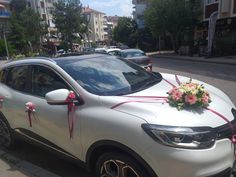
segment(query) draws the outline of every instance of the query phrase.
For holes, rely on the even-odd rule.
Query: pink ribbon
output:
[[[226,117],[212,109],[208,108],[204,108],[207,110],[213,113],[221,118],[226,122],[227,122],[231,129],[232,133],[232,135],[231,140],[233,144],[236,144],[236,134],[235,136],[234,131],[235,127],[234,126]]]
[[[72,91],[71,91],[68,96],[66,100],[67,103],[68,101],[68,123],[69,131],[70,139],[74,138],[73,137],[74,130],[75,118],[75,105],[74,101],[76,98],[76,96],[74,92]]]
[[[175,75],[175,79],[179,86],[180,84],[181,86],[181,83],[177,75]]]
[[[124,104],[135,102],[147,102],[149,100],[161,100],[165,101],[161,103],[166,103],[168,97],[162,96],[127,96],[125,97],[132,98],[140,98],[143,100],[128,100],[117,104],[111,107],[111,109],[114,109]],[[232,133],[231,142],[234,144],[236,144],[236,134],[234,133],[234,129],[235,129],[232,123],[224,116],[216,111],[212,109],[208,108],[205,107],[205,109],[213,113],[222,119],[226,122],[227,122],[231,129]],[[169,84],[173,87],[177,87],[174,84],[167,80],[163,78],[163,80]],[[177,75],[175,75],[175,79],[179,86],[181,83]]]
[[[30,126],[31,128],[32,126],[32,119],[31,114],[33,114],[36,110],[36,105],[35,104],[31,102],[27,102],[26,105],[26,111],[28,114],[28,118]]]
[[[0,110],[3,106],[3,102],[5,97],[4,96],[0,96]]]

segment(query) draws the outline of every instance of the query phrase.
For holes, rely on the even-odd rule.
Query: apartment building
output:
[[[200,46],[205,47],[204,52],[206,48],[208,40],[208,35],[209,21],[210,17],[214,12],[218,12],[218,17],[216,23],[213,48],[214,48],[215,55],[232,55],[236,54],[236,0],[202,0],[203,7],[202,14],[202,21],[197,28],[195,35],[195,39],[199,41],[200,41]]]
[[[104,43],[105,37],[106,34],[107,36],[107,32],[105,32],[104,28],[106,28],[106,26],[104,26],[104,22],[106,22],[106,21],[105,17],[104,19],[105,13],[97,11],[93,9],[92,10],[89,6],[85,6],[87,7],[84,7],[83,12],[86,16],[89,22],[89,26],[90,30],[89,36],[85,36],[86,43],[90,43],[92,42],[97,44],[101,44]]]
[[[205,21],[209,20],[210,15],[214,12],[216,11],[220,14],[218,14],[218,19],[220,19],[231,18],[236,17],[236,0],[205,0],[204,3],[204,15],[203,20]]]
[[[113,45],[112,36],[112,32],[114,28],[118,25],[118,22],[119,16],[104,16],[104,39],[107,45]]]
[[[216,37],[226,36],[227,34],[232,33],[236,33],[236,0],[204,0],[203,19],[203,26],[206,30],[208,27],[209,19],[212,13],[217,12],[218,12],[218,17],[216,25]]]
[[[54,3],[58,2],[56,1],[58,0],[27,0],[28,6],[29,7],[33,9],[40,14],[41,17],[44,21],[49,27],[50,28],[54,28],[55,26],[52,21],[53,17],[52,15],[54,8]]]
[[[148,6],[148,0],[132,0],[132,2],[134,6],[133,17],[136,22],[137,23],[139,28],[143,28],[145,27],[144,16],[144,12]]]
[[[43,43],[46,43],[48,39],[49,41],[54,43],[54,45],[58,46],[60,42],[59,39],[57,32],[57,28],[56,30],[55,25],[53,22],[53,18],[54,4],[55,2],[56,4],[57,0],[27,0],[27,6],[30,8],[34,9],[34,11],[40,14],[41,18],[42,18],[44,23],[48,26],[48,32],[49,32],[42,40]]]

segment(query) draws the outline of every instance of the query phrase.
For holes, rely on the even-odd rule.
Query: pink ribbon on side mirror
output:
[[[76,98],[76,94],[72,91],[70,91],[70,92],[66,100],[66,101],[68,104],[68,123],[69,129],[70,139],[74,138],[73,137],[74,130],[75,118],[75,105],[74,101]]]
[[[26,111],[28,114],[28,118],[30,126],[31,128],[32,126],[32,119],[31,114],[33,114],[36,110],[36,105],[35,104],[31,102],[27,102],[26,105]]]
[[[3,102],[5,97],[4,96],[0,96],[0,110],[3,106]]]

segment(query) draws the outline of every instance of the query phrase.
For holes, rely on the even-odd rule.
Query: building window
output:
[[[41,8],[42,8],[46,7],[44,6],[44,2],[42,0],[40,3]]]
[[[42,14],[42,17],[45,22],[46,20],[46,14]]]

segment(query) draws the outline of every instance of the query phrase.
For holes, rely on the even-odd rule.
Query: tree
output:
[[[57,28],[61,35],[62,40],[66,50],[68,49],[72,49],[73,51],[73,44],[74,42],[78,42],[81,38],[81,34],[85,33],[86,29],[84,23],[85,18],[84,17],[82,13],[82,5],[79,0],[75,1],[76,0],[59,0],[55,5],[55,10],[53,16],[53,20]]]
[[[12,0],[10,6],[12,11],[18,14],[19,14],[25,10],[26,9],[27,1],[25,0]]]
[[[9,40],[12,45],[18,50],[18,53],[22,53],[27,54],[30,52],[38,52],[38,51],[40,47],[40,37],[46,33],[46,26],[43,24],[39,14],[34,12],[31,8],[26,8],[26,0],[13,0],[11,3],[11,8],[13,9],[12,14],[9,21],[10,31]],[[24,3],[25,7],[22,5]]]
[[[158,36],[164,34],[166,34],[170,36],[174,50],[177,51],[181,37],[185,31],[186,32],[193,31],[194,27],[196,24],[198,20],[198,14],[197,12],[198,8],[197,8],[200,1],[198,0],[150,0],[150,8],[147,9],[145,13],[145,22],[147,25],[151,30],[154,36]]]
[[[130,47],[135,47],[137,44],[137,26],[136,22],[132,19],[128,17],[123,17],[119,18],[117,26],[114,28],[113,32],[113,36],[115,41],[120,42],[129,46]]]

